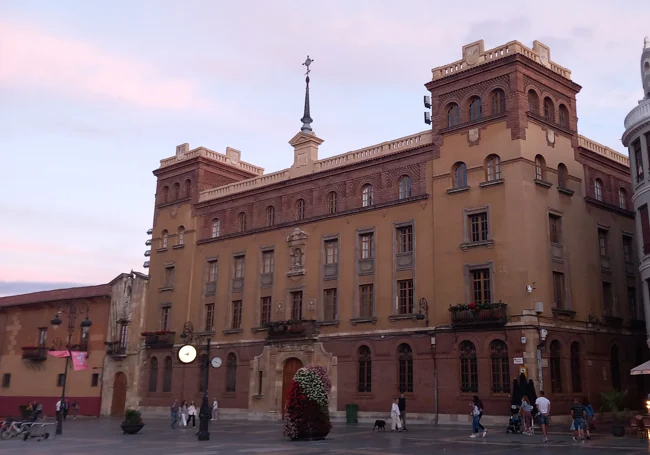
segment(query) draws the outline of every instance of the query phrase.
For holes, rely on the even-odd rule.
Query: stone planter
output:
[[[146,425],[144,424],[127,424],[121,423],[121,428],[123,432],[123,434],[136,434]]]

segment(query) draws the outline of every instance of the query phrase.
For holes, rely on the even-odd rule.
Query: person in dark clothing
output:
[[[574,442],[579,440],[584,443],[585,414],[585,407],[577,397],[571,407],[571,414],[573,418],[573,425],[575,429],[575,435],[573,438]]]
[[[400,418],[403,432],[404,431],[408,431],[406,427],[405,419],[406,413],[406,400],[403,392],[401,392],[398,401],[398,407],[400,411]]]
[[[473,403],[480,411],[480,415],[479,413],[477,424],[477,428],[478,432],[482,432],[483,433],[483,437],[485,437],[487,433],[487,431],[484,427],[480,422],[480,420],[483,416],[484,408],[482,401],[480,400],[478,396],[474,395],[473,398]]]
[[[66,399],[63,404],[63,419],[66,420],[69,412],[69,403]]]

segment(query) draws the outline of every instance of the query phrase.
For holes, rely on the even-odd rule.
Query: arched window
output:
[[[188,179],[184,181],[185,187],[185,196],[186,198],[190,198],[191,196],[191,181]]]
[[[172,359],[170,356],[166,356],[164,361],[163,382],[163,392],[171,392],[172,386],[172,372],[173,374],[172,365]]]
[[[199,391],[202,392],[206,390],[207,386],[207,371],[209,367],[209,360],[207,354],[202,354],[199,359],[199,369],[200,367],[199,376]]]
[[[404,175],[399,178],[399,199],[403,199],[408,198],[412,196],[411,185],[411,180],[409,176]]]
[[[237,359],[235,353],[229,353],[227,357],[227,369],[226,392],[235,392],[236,390],[237,363]]]
[[[495,89],[492,93],[491,97],[492,111],[492,115],[500,114],[505,112],[505,92],[501,89]]]
[[[162,202],[165,203],[169,201],[169,188],[168,186],[164,186],[162,190],[162,198],[163,198]]]
[[[572,342],[570,350],[571,377],[572,386],[573,393],[582,393],[581,367],[581,357],[580,346],[578,342]]]
[[[269,206],[266,210],[266,225],[269,226],[273,226],[275,222],[275,210],[273,206]]]
[[[305,217],[305,203],[303,199],[298,199],[297,203],[296,204],[296,216],[297,220],[303,220]]]
[[[611,376],[612,386],[614,390],[621,391],[621,377],[620,360],[619,349],[617,345],[612,345],[610,352]]]
[[[163,230],[161,234],[161,248],[165,249],[166,248],[168,247],[168,232],[167,230]]]
[[[359,348],[358,353],[358,392],[364,393],[365,392],[371,392],[372,376],[372,372],[371,353],[369,348],[364,345]]]
[[[561,162],[558,166],[558,187],[561,188],[566,189],[567,187],[568,175],[568,171],[566,166],[562,163]]]
[[[447,126],[452,127],[458,125],[460,122],[459,106],[455,103],[453,103],[448,106],[447,111]]]
[[[152,357],[149,361],[149,384],[148,391],[153,393],[157,391],[158,373],[158,361],[156,357]]]
[[[510,381],[509,362],[507,345],[501,340],[493,340],[490,345],[491,354],[492,386],[492,392],[505,394],[510,393]]]
[[[175,200],[181,199],[180,198],[180,185],[179,183],[175,183],[174,186],[174,196]]]
[[[184,238],[185,230],[183,226],[180,226],[178,229],[177,240],[177,245],[184,245]]]
[[[596,199],[596,200],[601,201],[603,200],[603,195],[602,182],[601,180],[597,178],[594,183],[594,195]]]
[[[559,113],[559,124],[564,127],[569,127],[569,112],[566,106],[562,104],[560,104],[558,109]]]
[[[335,192],[330,192],[328,195],[327,201],[328,207],[328,213],[331,214],[335,214],[337,210],[337,196]]]
[[[482,119],[482,108],[481,99],[477,97],[470,98],[469,107],[469,121],[474,121]]]
[[[553,393],[562,393],[561,357],[561,348],[560,344],[558,340],[554,340],[550,345],[550,361],[551,383],[551,388]]]
[[[500,157],[495,154],[487,156],[485,164],[486,178],[488,182],[497,180],[501,179]]]
[[[465,162],[458,162],[453,166],[452,171],[452,180],[453,188],[462,188],[467,187],[467,168]]]
[[[398,348],[399,386],[400,392],[413,392],[413,360],[411,347],[407,344],[400,344]]]
[[[212,220],[212,224],[211,237],[214,238],[218,237],[220,234],[220,223],[219,219],[216,218]]]
[[[533,113],[539,115],[539,97],[535,91],[531,89],[528,93],[528,110]]]
[[[622,209],[627,210],[627,194],[624,188],[619,188],[618,195],[619,207]]]
[[[549,121],[553,121],[554,119],[555,113],[554,104],[552,100],[548,97],[544,97],[544,118]]]
[[[461,382],[461,392],[466,393],[478,393],[478,382],[476,349],[472,342],[465,340],[460,345],[460,360]]]
[[[544,158],[540,155],[535,156],[535,179],[540,181],[544,181],[546,177],[546,166]]]
[[[373,203],[373,189],[372,185],[368,184],[367,184],[363,186],[362,191],[362,206],[365,207],[371,206]]]
[[[239,215],[238,219],[239,227],[239,232],[243,232],[246,231],[247,227],[247,217],[245,213],[241,212]]]

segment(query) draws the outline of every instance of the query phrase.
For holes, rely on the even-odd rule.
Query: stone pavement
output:
[[[366,424],[354,425],[336,424],[326,440],[310,442],[292,442],[282,436],[282,424],[278,422],[221,421],[211,425],[211,441],[199,442],[191,429],[171,431],[166,421],[151,419],[139,435],[122,435],[118,419],[66,421],[63,436],[43,441],[30,440],[26,442],[19,440],[0,441],[0,455],[19,453],[23,455],[89,455],[123,454],[135,451],[142,455],[179,455],[183,454],[202,455],[260,454],[267,455],[341,455],[345,454],[364,455],[420,455],[438,453],[483,455],[508,453],[519,455],[523,452],[554,455],[573,454],[578,450],[588,454],[608,455],[613,454],[650,454],[650,445],[648,441],[630,437],[614,438],[607,434],[599,434],[583,445],[573,442],[569,434],[552,434],[549,443],[541,444],[541,436],[507,435],[504,428],[498,427],[490,429],[486,438],[470,439],[469,428],[459,426],[445,427],[414,426],[407,433],[372,433],[371,426]]]

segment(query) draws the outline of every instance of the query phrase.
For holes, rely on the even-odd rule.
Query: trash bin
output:
[[[346,423],[357,423],[358,421],[358,404],[350,404],[346,405]]]

